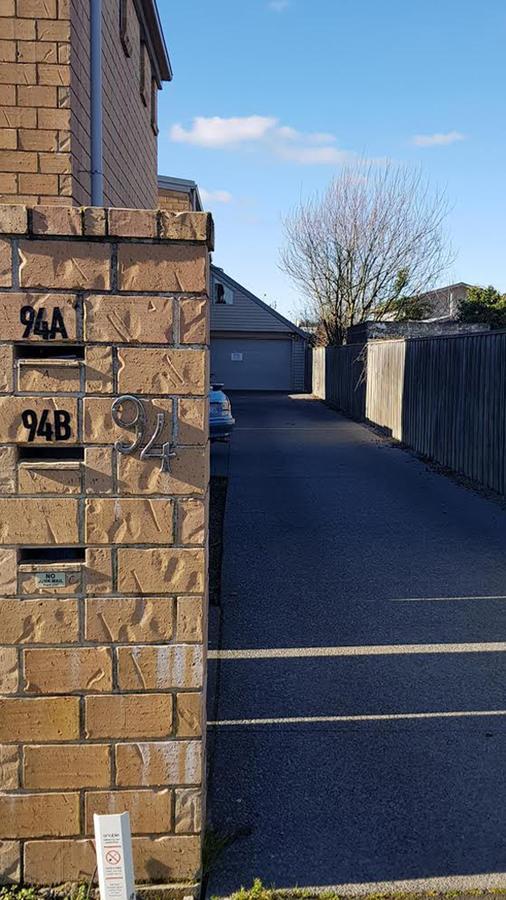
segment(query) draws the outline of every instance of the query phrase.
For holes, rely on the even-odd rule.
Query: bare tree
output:
[[[377,164],[360,162],[344,168],[323,193],[299,204],[284,221],[286,243],[281,255],[281,267],[303,292],[305,316],[309,314],[325,335],[327,344],[342,344],[348,326],[370,319],[395,318],[403,312],[405,301],[415,298],[430,286],[451,263],[452,255],[445,236],[444,223],[449,209],[444,193],[433,189],[421,172],[391,163]]]

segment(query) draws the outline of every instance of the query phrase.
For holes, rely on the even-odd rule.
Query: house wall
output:
[[[221,281],[226,286],[233,290],[233,305],[211,303],[211,330],[217,331],[287,332],[287,327],[285,323],[257,304],[247,293],[226,278],[221,279],[219,272],[212,271],[211,278],[211,297],[214,298],[215,283]]]
[[[70,143],[70,10],[68,4],[51,0],[10,0],[1,4],[0,13],[1,49],[0,79],[0,203],[72,203],[72,189]]]
[[[41,203],[90,205],[90,189],[90,29],[88,0],[39,0],[9,0],[0,10],[2,38],[0,69],[0,124],[2,128],[0,155],[0,202]],[[145,68],[146,94],[144,103],[140,90],[140,26],[132,0],[128,0],[128,32],[131,48],[130,58],[125,53],[119,33],[119,0],[108,0],[103,5],[103,153],[105,205],[136,208],[151,208],[157,205],[157,137],[151,123],[151,68],[148,60]]]
[[[158,204],[160,208],[175,212],[191,211],[192,207],[190,194],[185,192],[175,191],[159,188],[158,191]]]
[[[208,401],[208,277],[211,224],[208,214],[194,213],[179,217],[156,210],[77,209],[72,207],[10,205],[0,207],[0,538],[0,880],[48,885],[92,880],[94,874],[93,813],[130,812],[136,880],[184,883],[187,894],[200,869],[204,792],[205,650],[207,587]],[[123,394],[135,395],[147,420],[135,452],[121,453],[117,442],[129,445],[136,434],[121,421],[132,422],[131,399],[114,404]],[[162,414],[162,430],[149,457],[140,457]]]
[[[107,0],[103,5],[103,82],[104,192],[104,203],[111,206],[139,208],[152,208],[157,206],[157,134],[151,126],[151,83],[152,73],[147,53],[144,61],[146,66],[146,97],[144,103],[140,90],[141,51],[139,23],[132,0],[128,0],[128,36],[131,46],[131,56],[127,57],[120,40],[119,29],[119,0]],[[87,5],[89,0],[80,0]]]

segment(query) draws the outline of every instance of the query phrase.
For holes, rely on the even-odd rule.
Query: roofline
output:
[[[416,296],[422,297],[427,296],[446,291],[449,291],[458,287],[472,288],[474,285],[464,282],[455,283],[437,288],[430,289],[419,294]]]
[[[173,77],[173,72],[158,11],[156,0],[134,0],[135,7],[141,26],[141,31],[146,42],[151,61],[154,66],[154,71],[159,87],[162,81],[171,81]]]
[[[194,180],[177,178],[169,176],[159,175],[158,174],[157,179],[158,188],[160,189],[182,191],[189,194],[193,191],[195,194],[197,201],[197,211],[204,211],[198,185]]]
[[[222,278],[228,281],[234,286],[244,293],[258,305],[270,313],[280,321],[288,326],[290,330],[298,334],[305,339],[308,340],[312,337],[268,304],[255,295],[238,282],[225,273],[224,270],[214,265],[211,265],[211,272],[221,279]]]

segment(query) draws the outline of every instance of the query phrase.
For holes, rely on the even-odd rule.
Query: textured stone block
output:
[[[0,233],[5,234],[23,234],[27,232],[27,210],[26,206],[20,205],[0,205]]]
[[[172,240],[204,242],[212,250],[213,240],[213,222],[211,214],[206,212],[193,212],[187,211],[177,213],[162,209],[160,212],[160,221],[161,237]]]
[[[0,494],[11,494],[16,492],[16,467],[17,455],[16,448],[4,446],[0,448]]]
[[[10,287],[12,283],[12,255],[10,242],[6,240],[0,240],[0,287]]]
[[[15,550],[0,548],[0,596],[9,596],[15,594],[17,590],[17,555]]]
[[[56,564],[50,563],[31,564],[25,563],[18,566],[19,593],[26,595],[59,596],[63,597],[75,595],[82,590],[82,563],[76,562],[74,563],[60,563]],[[38,578],[39,573],[57,573],[64,576],[63,583],[59,584],[50,583],[41,585]]]
[[[179,789],[175,791],[175,831],[177,834],[182,833],[197,833],[201,831],[202,825],[202,795],[200,790],[188,789]]]
[[[207,264],[208,256],[206,246],[186,243],[162,244],[143,244],[129,243],[120,245],[118,249],[118,278],[120,290],[134,292],[205,292],[207,284]]]
[[[54,544],[70,545],[79,543],[78,524],[78,509],[77,500],[54,498],[50,500],[34,498],[0,498],[0,541],[5,544],[25,544],[29,545]]]
[[[135,786],[200,785],[202,776],[202,747],[200,741],[183,741],[125,743],[116,745],[116,777],[118,786]]]
[[[0,392],[11,392],[13,389],[13,350],[12,346],[6,345],[0,345]]]
[[[120,440],[124,443],[132,443],[136,430],[121,428],[114,423],[112,418],[111,409],[113,398],[94,398],[86,397],[83,402],[84,418],[84,442],[94,444],[110,444]],[[146,415],[146,435],[151,436],[155,430],[158,414],[163,413],[165,418],[163,431],[160,436],[160,443],[170,440],[172,433],[172,399],[155,399],[153,400],[144,400],[144,407]],[[131,421],[136,412],[129,406],[120,412],[123,420]],[[142,465],[149,465],[152,460],[146,460]],[[160,460],[155,460],[155,464],[160,469]],[[2,401],[0,397],[0,411]]]
[[[203,603],[202,598],[196,597],[177,597],[177,604],[176,633],[176,641],[193,642],[199,642],[203,640]]]
[[[125,499],[121,498],[107,499],[87,499],[85,503],[85,541],[91,544],[120,544],[124,543],[145,544],[164,544],[173,542],[173,505],[170,500],[137,498],[133,499]]]
[[[203,712],[202,697],[201,693],[179,693],[176,699],[176,733],[178,737],[199,737],[202,733],[202,724]]]
[[[178,402],[179,442],[185,444],[206,444],[209,436],[208,415],[208,403],[207,399],[191,398],[193,399],[181,398]]]
[[[19,249],[20,265],[20,284],[24,287],[50,288],[55,287],[65,290],[108,290],[110,286],[110,248],[108,244],[79,241],[68,242],[64,241],[21,241]],[[38,176],[48,178],[53,176]]]
[[[78,440],[77,425],[77,403],[75,399],[67,397],[0,397],[0,442],[13,442],[23,444],[31,443],[35,445],[48,446],[55,443],[59,443],[63,445],[75,444]],[[41,425],[41,418],[46,410],[46,421],[52,427],[52,440],[47,441],[47,435],[34,433],[32,442],[30,439],[30,429],[23,424],[22,413],[28,409],[36,413],[37,425]],[[58,418],[67,422],[71,434],[67,440],[55,441],[55,411],[68,415],[59,416]]]
[[[112,236],[135,238],[156,238],[158,227],[156,210],[132,209],[111,208],[109,211],[109,234]]]
[[[156,343],[163,344],[170,343],[173,338],[173,300],[167,297],[147,296],[124,297],[120,295],[92,296],[86,299],[84,304],[85,314],[84,327],[86,340],[122,343]]]
[[[19,785],[19,752],[17,747],[13,745],[0,745],[0,791],[16,790]]]
[[[79,736],[79,697],[64,697],[50,698],[0,698],[0,741],[10,742],[57,741],[76,740]]]
[[[128,593],[140,592],[149,594],[162,593],[196,593],[203,592],[205,585],[205,560],[203,551],[196,549],[153,549],[119,548],[117,552],[118,558],[118,591]]]
[[[57,19],[57,0],[17,0],[17,15],[22,18]]]
[[[98,692],[112,690],[112,652],[106,648],[91,648],[75,647],[71,649],[27,649],[23,651],[25,680],[25,691],[32,693],[66,694],[75,691]]]
[[[67,600],[55,600],[51,599],[37,600],[13,600],[1,599],[0,604],[0,633],[4,642],[9,644],[38,643],[72,643],[78,640],[78,610],[77,601],[71,599]]]
[[[171,640],[173,632],[173,618],[174,602],[172,598],[154,598],[138,597],[134,598],[87,599],[86,604],[85,627],[85,636],[87,641],[124,642],[143,642],[147,643]]]
[[[155,738],[168,736],[172,729],[172,696],[165,694],[129,694],[131,695],[89,696],[85,698],[85,729],[87,738],[134,738],[138,737]]]
[[[93,833],[93,814],[103,815],[117,813],[128,812],[130,817],[131,830],[133,834],[149,834],[166,833],[171,830],[171,816],[172,796],[171,791],[164,789],[159,790],[134,790],[89,792],[85,793],[85,826],[87,835]]]
[[[204,545],[206,533],[206,508],[203,501],[195,499],[179,500],[177,513],[178,523],[178,543],[183,544]]]
[[[164,836],[159,838],[135,837],[132,842],[133,846],[133,855],[136,878],[140,881],[153,881],[157,882],[184,881],[196,879],[200,869],[201,851],[200,838],[191,836]]]
[[[124,691],[157,690],[170,690],[174,688],[194,688],[201,687],[203,683],[203,655],[202,648],[198,646],[173,645],[143,647],[139,646],[117,648],[119,688]]]
[[[83,210],[83,233],[87,236],[105,236],[107,231],[107,210],[101,207],[85,207]]]
[[[80,235],[82,231],[81,210],[78,208],[70,206],[35,206],[32,211],[32,233],[37,234],[62,235]]]
[[[180,343],[203,344],[209,344],[209,330],[208,299],[205,297],[194,299],[183,299],[179,301],[180,315]]]
[[[27,326],[21,319],[22,307],[30,307],[35,310],[34,323],[38,312],[42,310],[42,321],[47,324],[49,331],[53,324],[58,325],[62,319],[65,335],[60,328],[55,328],[55,345],[63,340],[76,340],[76,297],[63,294],[58,295],[47,293],[42,294],[26,293],[0,293],[0,320],[2,324],[2,340],[19,341],[27,337],[32,341],[48,343],[41,334],[35,332],[33,325],[28,329],[30,333],[26,334]]]
[[[112,351],[109,347],[101,346],[87,346],[86,351],[85,384],[86,393],[98,393],[105,394],[113,392],[113,366]]]
[[[69,462],[29,462],[21,463],[18,468],[19,494],[43,494],[47,493],[68,494],[80,494],[81,475],[79,461]]]
[[[85,590],[88,594],[95,595],[107,594],[112,592],[113,586],[112,563],[111,550],[103,548],[88,548],[86,551],[86,564],[84,573],[85,585]]]
[[[8,838],[20,838],[79,834],[80,825],[79,820],[79,793],[47,794],[8,795],[0,796],[0,836]]]
[[[61,884],[67,881],[80,882],[91,879],[96,867],[96,858],[93,840],[46,840],[44,841],[27,841],[24,847],[24,876],[26,883],[48,885]]]
[[[60,359],[39,361],[31,359],[19,359],[18,364],[18,390],[26,392],[41,393],[78,392],[80,388],[80,363],[76,360],[66,360]]]
[[[18,689],[19,679],[17,653],[16,648],[0,647],[0,694],[9,694],[16,693]]]
[[[110,749],[109,745],[58,745],[27,745],[24,750],[24,786],[29,789],[61,789],[93,787],[97,788],[109,786],[111,774]]]
[[[112,468],[112,452],[110,448],[98,447],[85,447],[84,470],[84,489],[86,494],[111,494],[113,489]]]
[[[160,462],[154,459],[141,460],[134,456],[118,456],[118,489],[124,494],[170,494],[174,495],[191,494],[203,494],[207,489],[209,478],[209,454],[207,448],[177,448],[175,457],[170,460],[170,472],[161,471]]]
[[[118,389],[120,393],[161,394],[204,394],[206,390],[206,366],[207,356],[205,351],[150,348],[121,347],[118,351],[119,368],[118,375]]]
[[[19,842],[13,841],[0,841],[0,884],[6,884],[19,882],[21,870],[21,851]]]

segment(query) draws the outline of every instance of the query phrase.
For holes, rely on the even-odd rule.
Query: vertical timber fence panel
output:
[[[506,491],[506,331],[409,339],[371,341],[365,346],[353,345],[337,348],[319,348],[314,351],[313,366],[314,392],[330,405],[354,419],[365,419],[387,430],[394,438],[435,461],[500,493]]]

